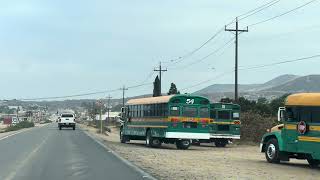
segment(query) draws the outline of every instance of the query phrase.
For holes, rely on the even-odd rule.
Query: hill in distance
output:
[[[243,96],[249,99],[256,100],[260,97],[264,97],[268,99],[272,99],[280,96],[287,93],[308,92],[320,92],[320,75],[313,75],[301,76],[286,74],[277,77],[269,81],[262,84],[239,84],[239,90],[240,96]],[[233,98],[234,84],[215,84],[209,86],[194,93],[197,94],[208,97],[214,100],[219,100],[223,97],[228,97]]]

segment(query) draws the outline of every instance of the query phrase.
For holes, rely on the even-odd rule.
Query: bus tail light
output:
[[[177,122],[178,124],[179,120],[178,118],[171,118],[172,125],[173,127],[177,127]]]
[[[241,121],[237,120],[238,121],[234,121],[234,124],[239,125],[241,124]]]

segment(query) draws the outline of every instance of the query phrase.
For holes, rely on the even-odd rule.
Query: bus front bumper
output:
[[[223,139],[240,139],[240,135],[225,134],[217,134],[211,133],[210,136],[210,138]]]
[[[210,134],[208,133],[197,133],[181,132],[166,132],[165,138],[183,139],[210,139]]]

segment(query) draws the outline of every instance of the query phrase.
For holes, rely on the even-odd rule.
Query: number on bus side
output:
[[[186,104],[194,104],[194,99],[187,99],[186,102]]]

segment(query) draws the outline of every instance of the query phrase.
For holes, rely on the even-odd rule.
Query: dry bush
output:
[[[277,122],[276,117],[265,117],[261,115],[254,112],[243,112],[241,115],[241,140],[243,141],[256,142],[260,142],[262,137],[265,132],[266,134],[266,130],[269,129],[277,124]]]

